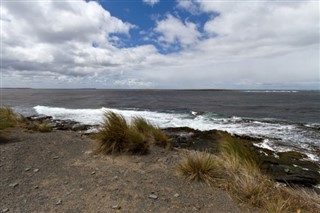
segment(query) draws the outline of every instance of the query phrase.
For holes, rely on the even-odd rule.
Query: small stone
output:
[[[25,168],[24,172],[25,170],[26,172],[31,170],[31,168]]]
[[[174,193],[174,197],[178,198],[180,196],[177,192],[175,195]]]
[[[151,199],[155,199],[153,200],[158,199],[158,196],[154,194],[150,194],[149,197]]]
[[[11,187],[15,187],[19,185],[18,183],[13,183],[8,185]]]
[[[7,208],[3,209],[2,210],[3,213],[5,212],[8,212],[10,210]]]
[[[121,206],[117,205],[113,205],[112,208],[113,209],[121,209]]]
[[[32,171],[36,173],[40,171],[40,169],[34,169],[34,170]]]
[[[58,156],[54,156],[53,159],[58,159],[60,157]]]
[[[78,189],[81,191],[83,191],[83,188]]]
[[[35,188],[33,189],[38,189],[40,187],[37,185],[33,187]]]
[[[56,203],[56,205],[62,205],[62,200],[58,200]]]
[[[97,172],[94,171],[90,173],[92,174],[90,175],[93,175]]]
[[[114,176],[113,179],[114,180],[118,180],[118,176]]]

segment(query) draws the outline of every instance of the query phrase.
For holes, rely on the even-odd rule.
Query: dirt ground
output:
[[[5,212],[122,212],[192,212],[233,213],[242,212],[235,202],[230,199],[223,191],[211,188],[204,184],[187,182],[175,173],[175,165],[180,159],[184,151],[169,151],[153,146],[149,155],[143,156],[111,156],[93,155],[93,141],[77,132],[61,131],[56,131],[48,133],[29,133],[19,129],[15,129],[9,134],[10,142],[0,144],[0,211]]]

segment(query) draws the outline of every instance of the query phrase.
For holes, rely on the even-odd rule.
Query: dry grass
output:
[[[186,155],[182,161],[177,165],[177,172],[191,181],[197,181],[204,182],[210,185],[214,182],[215,179],[219,178],[220,174],[221,174],[219,162],[212,154],[204,152],[191,152],[187,154]]]
[[[215,186],[222,187],[228,191],[235,199],[246,206],[260,209],[264,212],[275,213],[300,212],[320,212],[320,197],[316,192],[303,189],[295,189],[287,187],[280,187],[266,175],[262,173],[259,167],[260,160],[257,153],[239,139],[233,138],[230,135],[220,139],[220,154],[216,156],[206,153],[196,153],[186,156],[177,168],[179,173],[191,180],[198,180],[206,182],[210,184],[214,183]]]
[[[143,118],[139,117],[135,117],[132,122],[132,126],[139,132],[145,136],[150,142],[158,146],[165,148],[171,148],[171,144],[167,136],[157,127],[156,127],[152,124]]]
[[[0,108],[0,130],[4,130],[10,128],[10,127],[14,127],[17,123],[18,119],[17,120],[17,116],[13,111],[13,110],[7,107],[2,107],[4,108]]]
[[[43,133],[46,132],[51,132],[52,130],[52,128],[48,122],[44,121],[45,122],[40,123],[35,127],[36,131],[43,132]]]
[[[149,149],[149,145],[144,135],[135,129],[128,125],[128,124],[123,116],[112,112],[107,112],[104,116],[104,121],[102,124],[100,132],[97,134],[96,138],[98,142],[98,146],[97,151],[101,153],[108,154],[124,153],[137,154],[146,154]]]

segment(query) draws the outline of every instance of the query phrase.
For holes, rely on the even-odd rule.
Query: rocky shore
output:
[[[319,163],[308,159],[306,155],[298,151],[277,152],[256,146],[255,144],[262,143],[263,139],[246,136],[232,135],[232,137],[238,138],[243,143],[258,154],[261,168],[265,173],[269,175],[278,182],[293,185],[318,188],[320,184],[320,167]],[[171,140],[173,147],[206,151],[214,153],[219,152],[218,139],[227,135],[230,136],[230,134],[224,131],[217,130],[203,131],[196,130],[186,127],[182,128],[169,128],[163,129],[165,133]],[[56,120],[49,116],[32,116],[26,118],[32,123],[36,122],[41,123],[46,122],[53,130],[68,130],[77,131],[84,135],[92,134],[99,126],[85,125],[69,120]]]

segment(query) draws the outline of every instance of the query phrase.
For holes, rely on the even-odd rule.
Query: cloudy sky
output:
[[[201,0],[135,0],[127,1],[105,0],[94,1],[72,0],[1,0],[1,63],[2,87],[67,88],[176,88],[265,89],[320,89],[319,48],[319,0],[292,1],[282,0],[205,1]]]

